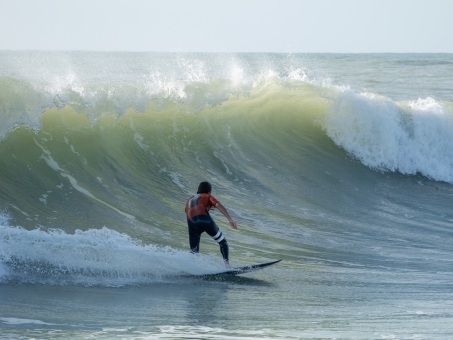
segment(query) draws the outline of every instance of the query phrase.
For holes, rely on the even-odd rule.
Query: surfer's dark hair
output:
[[[210,193],[212,189],[212,187],[210,183],[206,181],[199,183],[197,194],[206,193]]]

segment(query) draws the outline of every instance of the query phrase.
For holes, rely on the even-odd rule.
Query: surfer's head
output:
[[[206,193],[210,193],[212,189],[212,187],[210,183],[206,181],[204,182],[202,182],[199,184],[197,194]]]

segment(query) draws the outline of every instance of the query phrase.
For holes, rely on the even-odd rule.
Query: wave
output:
[[[17,128],[28,128],[39,134],[47,133],[58,135],[71,148],[69,154],[76,155],[75,145],[62,136],[82,129],[92,136],[94,143],[102,137],[95,134],[109,128],[114,135],[122,129],[133,136],[135,146],[146,152],[150,151],[157,137],[162,149],[168,148],[154,126],[170,129],[177,125],[179,129],[193,129],[199,133],[205,133],[196,126],[202,118],[212,132],[211,124],[221,124],[230,129],[234,128],[238,146],[242,147],[249,137],[260,139],[262,152],[275,152],[275,144],[286,150],[293,139],[300,140],[308,129],[319,135],[325,133],[332,141],[366,166],[376,170],[398,172],[409,175],[420,174],[438,181],[453,182],[453,148],[450,142],[453,138],[453,117],[452,104],[428,98],[399,102],[371,93],[360,93],[345,87],[334,86],[319,80],[311,80],[300,68],[281,74],[270,72],[247,77],[211,79],[207,76],[191,75],[181,80],[160,76],[147,83],[112,83],[107,85],[100,83],[81,84],[72,77],[50,90],[48,85],[40,88],[28,81],[1,77],[0,86],[2,97],[0,132],[5,146],[12,142],[4,139]],[[185,136],[179,131],[167,131],[180,139],[174,142],[181,143]],[[42,144],[37,139],[29,142],[40,147],[45,154]],[[149,126],[142,134],[136,127]],[[111,152],[106,145],[102,157]],[[78,153],[82,160],[91,157],[87,155]],[[275,120],[279,121],[276,127],[272,125]],[[73,135],[75,141],[81,137]]]
[[[430,219],[431,210],[448,217],[453,179],[453,103],[434,97],[399,100],[332,81],[302,56],[244,55],[109,54],[93,55],[83,53],[39,54],[0,52],[0,214],[0,280],[60,284],[105,285],[141,284],[189,272],[200,273],[201,267],[213,268],[219,265],[210,258],[199,257],[200,263],[190,264],[186,261],[187,237],[183,208],[184,202],[201,180],[210,180],[214,185],[215,194],[227,207],[235,207],[234,215],[245,225],[239,236],[225,232],[237,260],[244,260],[250,254],[263,259],[284,258],[296,261],[309,255],[313,262],[373,264],[376,249],[386,249],[385,256],[399,259],[405,245],[390,245],[381,233],[400,239],[410,237],[414,248],[429,241],[430,247],[450,249],[435,236],[448,234],[450,222]],[[219,254],[216,244],[204,245],[207,254]],[[421,217],[419,199],[429,212]],[[418,251],[432,259],[425,248]],[[401,222],[400,211],[409,221]],[[420,261],[429,269],[430,261]]]
[[[226,100],[220,105],[206,108],[196,113],[189,113],[174,102],[158,107],[150,106],[143,113],[130,109],[120,117],[106,115],[99,117],[94,124],[86,114],[68,105],[61,109],[55,108],[47,109],[40,118],[40,127],[37,131],[26,127],[16,127],[0,145],[1,161],[5,174],[2,178],[2,200],[9,210],[17,210],[28,223],[33,223],[34,215],[42,216],[39,206],[49,210],[49,217],[62,210],[62,203],[75,199],[77,203],[63,204],[66,217],[73,216],[76,222],[80,220],[79,209],[92,211],[90,204],[83,203],[87,198],[103,209],[112,210],[128,220],[150,220],[137,211],[145,210],[142,204],[137,203],[140,208],[127,209],[129,197],[136,197],[137,202],[149,197],[149,192],[156,192],[154,200],[155,210],[165,213],[166,207],[156,195],[168,187],[178,195],[191,193],[190,184],[200,179],[200,170],[210,176],[219,174],[226,177],[225,183],[232,180],[250,189],[259,184],[264,188],[268,187],[265,171],[280,167],[275,155],[279,154],[297,167],[298,153],[311,145],[304,140],[309,135],[322,139],[319,127],[313,125],[313,119],[324,110],[325,102],[322,98],[300,96],[301,91],[267,87],[251,97],[236,97]],[[25,211],[14,208],[25,205],[30,208]],[[306,87],[302,90],[309,93],[313,88]],[[281,170],[290,173],[293,169]]]

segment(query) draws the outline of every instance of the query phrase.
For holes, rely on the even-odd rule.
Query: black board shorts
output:
[[[200,215],[188,220],[188,224],[189,236],[190,247],[193,252],[198,252],[201,234],[205,232],[210,236],[218,243],[222,242],[225,239],[222,233],[211,216],[207,215]]]

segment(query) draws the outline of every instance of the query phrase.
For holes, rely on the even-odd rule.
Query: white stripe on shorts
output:
[[[219,243],[223,240],[224,240],[224,237],[221,231],[219,229],[219,232],[213,237],[216,242]]]

